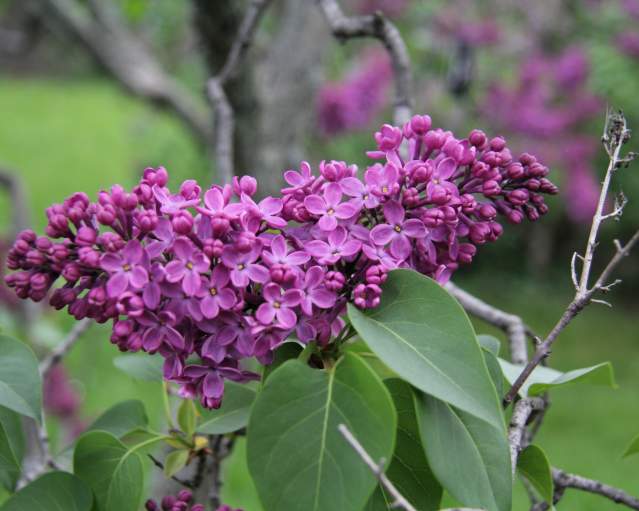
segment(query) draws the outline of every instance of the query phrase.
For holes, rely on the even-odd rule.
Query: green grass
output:
[[[178,124],[167,115],[156,112],[123,94],[116,87],[101,81],[16,80],[3,78],[0,82],[0,164],[16,169],[27,185],[34,226],[40,230],[45,226],[43,209],[79,189],[93,196],[100,189],[115,183],[131,185],[144,166],[165,164],[172,174],[174,182],[187,177],[203,177],[207,164]],[[604,360],[613,361],[620,389],[614,390],[576,386],[552,392],[552,405],[538,440],[554,465],[619,486],[639,495],[639,456],[622,461],[620,456],[629,440],[639,431],[639,359],[637,352],[639,337],[633,310],[620,305],[612,309],[597,305],[587,309],[559,338],[551,358],[553,367],[566,370],[593,365]],[[108,341],[108,326],[91,328],[65,362],[84,400],[82,416],[90,421],[111,405],[125,399],[138,398],[145,402],[153,424],[159,426],[162,420],[159,385],[136,382],[113,367],[111,359],[119,353]],[[535,281],[519,282],[500,276],[496,267],[492,276],[486,271],[460,282],[486,300],[522,316],[541,336],[548,331],[569,300],[568,275],[561,274],[561,282],[542,276]],[[234,457],[225,494],[230,504],[244,505],[246,511],[257,511],[253,491],[247,484],[242,447]],[[589,511],[617,510],[616,505],[600,498],[569,490],[558,509]],[[38,348],[60,337],[72,323],[65,314],[51,314],[36,329],[38,339],[34,340]],[[8,205],[5,197],[0,204],[0,228],[7,228]],[[524,492],[517,488],[514,510],[527,509]],[[494,332],[489,328],[476,322],[478,332]],[[349,149],[335,143],[335,151]],[[347,155],[331,154],[336,159]]]

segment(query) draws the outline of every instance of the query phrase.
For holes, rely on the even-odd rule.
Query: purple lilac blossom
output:
[[[245,369],[245,360],[254,357],[264,364],[272,362],[274,350],[293,334],[303,343],[314,341],[324,349],[342,329],[347,302],[366,309],[378,306],[388,271],[395,268],[411,268],[444,283],[461,265],[471,263],[479,245],[496,240],[504,232],[499,217],[517,225],[527,218],[533,222],[548,211],[543,195],[557,193],[557,187],[547,179],[548,168],[527,152],[515,159],[502,137],[490,138],[476,129],[460,140],[449,131],[431,128],[430,116],[415,116],[402,127],[384,125],[375,135],[376,149],[366,154],[376,162],[366,167],[360,180],[357,167],[338,161],[322,161],[316,174],[305,161],[298,171],[285,171],[287,185],[278,196],[255,202],[257,183],[250,177],[235,178],[232,184],[202,190],[194,181],[186,181],[175,195],[167,188],[168,174],[164,168],[148,169],[130,193],[119,186],[100,192],[96,203],[80,192],[47,209],[46,237],[23,230],[6,257],[11,274],[4,279],[20,298],[41,301],[47,298],[55,309],[66,308],[75,319],[91,318],[98,322],[112,322],[111,340],[121,351],[142,351],[164,357],[164,378],[179,385],[182,397],[197,399],[208,409],[221,406],[225,381],[245,382],[259,377]]]

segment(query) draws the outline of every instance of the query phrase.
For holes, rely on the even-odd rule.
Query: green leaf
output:
[[[493,336],[485,334],[477,335],[477,339],[481,347],[492,353],[496,358],[499,354],[501,344],[499,340]]]
[[[622,457],[624,458],[635,454],[639,453],[639,435],[635,436],[626,449]]]
[[[185,449],[183,450],[176,450],[169,453],[166,457],[164,461],[164,467],[163,472],[165,477],[169,478],[176,474],[185,467],[189,457],[189,451]]]
[[[543,366],[539,366],[535,368],[520,390],[520,395],[524,396],[536,396],[541,394],[556,387],[563,387],[578,383],[585,383],[593,385],[604,386],[612,388],[616,388],[612,366],[610,362],[605,362],[591,367],[573,370],[565,373]],[[502,359],[498,359],[505,377],[511,384],[515,382],[517,378],[522,371],[524,366],[513,364]]]
[[[396,423],[396,414],[389,392],[374,372],[355,354],[345,354],[330,370],[314,370],[298,360],[287,361],[271,375],[252,408],[247,437],[248,466],[266,511],[329,511],[362,509],[376,486],[376,479],[370,470],[338,431],[338,426],[344,423],[374,459],[390,459],[393,451]]]
[[[304,348],[295,340],[287,340],[275,350],[273,362],[270,364],[263,367],[262,374],[262,383],[264,383],[271,373],[285,362],[289,360],[297,358]]]
[[[118,356],[113,359],[113,365],[133,378],[138,380],[159,382],[163,381],[163,358],[159,355],[151,355],[144,353],[134,353]]]
[[[109,432],[118,438],[131,431],[137,429],[142,429],[148,425],[148,418],[143,403],[138,400],[126,400],[115,405],[102,414],[87,430],[99,430]]]
[[[383,288],[381,304],[378,308],[364,312],[349,304],[348,314],[353,326],[367,344],[389,368],[414,386],[446,402],[491,424],[498,429],[504,430],[503,415],[498,396],[489,375],[471,323],[459,303],[436,282],[411,270],[392,270]]]
[[[83,434],[78,441],[74,453],[74,473],[84,481],[93,490],[96,500],[96,511],[138,511],[140,506],[144,488],[144,473],[142,461],[135,448],[128,448],[113,435],[102,431],[94,431]]]
[[[464,506],[481,508],[490,511],[511,511],[512,479],[509,446],[504,432],[470,414],[452,407],[446,403],[426,394],[422,394],[417,401],[418,417],[422,440],[430,466],[439,481],[448,492]]]
[[[254,401],[256,396],[256,392],[245,385],[227,381],[225,384],[225,392],[221,407],[216,410],[200,410],[202,419],[196,430],[198,433],[211,434],[223,434],[233,432],[245,427],[248,423],[251,405]]]
[[[4,335],[0,335],[0,404],[20,414],[33,418],[37,421],[41,421],[42,383],[38,367],[38,362],[32,351],[26,344]]]
[[[523,475],[539,493],[544,501],[552,504],[554,491],[554,486],[550,464],[546,455],[542,449],[535,445],[530,445],[521,452],[518,458],[517,467],[521,475]]]
[[[419,511],[433,511],[438,510],[442,495],[442,488],[429,467],[420,438],[415,405],[415,395],[410,385],[399,379],[395,378],[384,381],[391,394],[398,416],[398,423],[395,448],[390,465],[386,472],[387,476],[405,498]],[[375,509],[391,510],[392,499],[380,485],[369,501],[367,510],[371,511]]]
[[[349,343],[343,347],[343,352],[351,352],[356,354],[366,361],[366,362],[376,373],[382,380],[399,377],[398,375],[384,364],[376,354],[372,352],[370,348],[365,343],[363,340],[359,339],[357,342]]]
[[[193,401],[189,399],[184,399],[179,407],[177,416],[178,424],[183,432],[189,437],[191,437],[195,431],[197,418],[197,413],[196,407]]]
[[[503,395],[505,391],[504,386],[504,377],[498,358],[492,352],[487,350],[486,348],[482,348],[483,355],[491,378],[496,389],[498,395]]]
[[[0,507],[0,511],[92,511],[93,497],[89,488],[77,477],[71,474],[63,472],[50,472],[37,479],[12,496]]]
[[[2,429],[2,446],[0,449],[2,456],[6,461],[2,465],[7,468],[0,468],[0,484],[12,491],[20,475],[20,466],[24,455],[25,447],[25,438],[20,415],[4,407],[0,407],[0,425]],[[15,465],[12,461],[15,460]]]
[[[21,469],[20,466],[20,462],[12,446],[5,428],[0,423],[0,472],[3,474],[7,474],[9,481],[14,481],[19,474]]]

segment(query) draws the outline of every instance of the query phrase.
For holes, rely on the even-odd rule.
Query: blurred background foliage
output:
[[[639,1],[627,0],[476,0],[352,0],[344,5],[352,14],[382,10],[397,23],[409,47],[414,67],[417,111],[431,114],[435,125],[451,129],[463,137],[474,127],[507,137],[519,149],[542,153],[564,192],[550,201],[551,213],[538,224],[507,230],[499,243],[481,249],[474,263],[457,274],[456,281],[487,301],[521,315],[540,334],[548,331],[571,296],[568,267],[571,253],[584,245],[594,191],[608,161],[599,143],[606,105],[623,108],[631,126],[639,126]],[[36,1],[0,0],[0,166],[22,183],[29,217],[21,221],[41,231],[45,225],[44,208],[81,189],[91,195],[115,183],[131,186],[146,166],[166,166],[174,185],[189,177],[208,183],[215,179],[209,153],[170,109],[159,110],[143,95],[133,94],[99,64],[83,44]],[[261,185],[277,184],[279,173],[303,158],[316,164],[323,159],[338,159],[366,166],[365,150],[372,148],[372,131],[390,119],[393,81],[388,62],[373,40],[342,45],[331,39],[318,11],[294,0],[277,2],[260,33],[248,64],[258,70],[251,76],[262,118],[239,117],[237,135],[242,165],[237,172],[259,175]],[[553,365],[566,370],[612,360],[620,387],[617,391],[594,389],[557,391],[539,440],[554,465],[616,485],[634,493],[639,493],[639,459],[620,460],[627,441],[637,432],[639,384],[638,330],[635,317],[639,268],[634,254],[622,268],[624,284],[615,289],[612,309],[594,305],[566,330],[553,355]],[[160,64],[196,100],[204,116],[209,116],[202,85],[225,53],[197,27],[205,2],[164,0],[74,0],[77,7],[90,9],[100,4],[149,49]],[[153,423],[161,426],[161,388],[156,384],[135,381],[111,366],[117,350],[108,343],[108,329],[98,325],[90,330],[65,363],[64,386],[57,393],[75,396],[50,424],[55,445],[60,447],[101,412],[122,399],[139,398],[145,402]],[[68,317],[44,309],[26,313],[3,291],[0,321],[2,328],[32,342],[42,354],[61,339],[72,323]],[[636,167],[618,172],[617,187],[631,199],[621,222],[605,225],[599,254],[604,261],[614,238],[626,238],[639,224],[639,181]],[[253,511],[260,511],[244,467],[242,443],[227,466],[226,502]],[[4,249],[13,234],[16,205],[9,194],[0,195],[0,226]],[[616,508],[592,495],[569,493],[560,508],[598,511]],[[290,39],[303,29],[310,42],[290,47]],[[515,509],[525,509],[525,491],[518,487]],[[245,1],[224,3],[241,13]],[[294,31],[297,15],[306,25]],[[288,60],[303,63],[279,69]],[[294,82],[286,89],[278,79]],[[490,331],[484,325],[476,324],[479,332]],[[233,12],[223,19],[232,24]]]

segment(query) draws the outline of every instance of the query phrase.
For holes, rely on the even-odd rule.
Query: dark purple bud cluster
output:
[[[147,500],[145,504],[145,510],[150,511],[205,511],[205,506],[201,504],[192,504],[193,496],[191,491],[187,490],[182,490],[175,496],[169,495],[164,497],[159,505],[152,499]],[[216,511],[227,511],[223,505]],[[228,511],[233,511],[227,505]],[[235,510],[239,511],[243,510]]]
[[[205,407],[219,407],[227,378],[241,383],[259,376],[243,369],[242,360],[253,357],[268,365],[275,349],[293,334],[303,343],[314,341],[324,347],[343,330],[346,303],[350,301],[362,309],[378,306],[388,270],[395,268],[412,268],[445,283],[460,264],[471,263],[478,245],[496,240],[503,232],[499,216],[513,223],[537,219],[548,210],[542,195],[557,193],[557,189],[546,177],[549,170],[528,153],[514,158],[501,137],[489,139],[478,129],[461,141],[447,131],[432,128],[429,116],[416,116],[401,128],[385,125],[375,135],[378,148],[368,155],[381,161],[368,167],[360,180],[356,166],[337,161],[322,162],[316,175],[307,163],[284,173],[287,184],[280,196],[254,201],[257,185],[253,177],[234,178],[233,184],[202,189],[194,180],[185,181],[175,195],[167,188],[168,176],[164,169],[147,169],[131,193],[118,186],[100,193],[96,203],[80,192],[48,210],[47,238],[28,230],[21,233],[7,257],[9,269],[17,270],[5,279],[20,297],[39,301],[50,295],[50,304],[76,317],[113,322],[111,341],[124,351],[142,351],[163,356],[165,379],[179,383],[183,397],[198,398]]]

